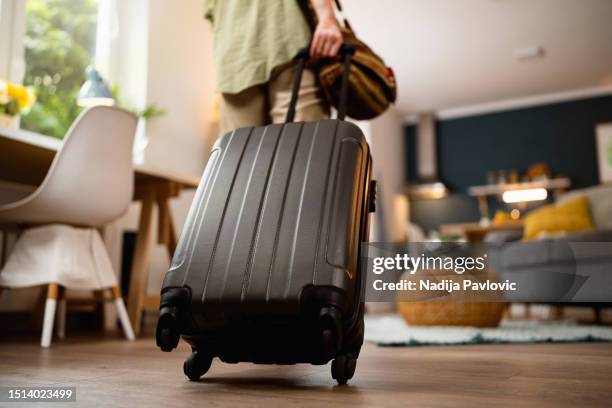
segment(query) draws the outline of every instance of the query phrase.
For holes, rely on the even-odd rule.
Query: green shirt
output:
[[[214,55],[216,75],[216,87],[219,92],[233,94],[255,85],[267,82],[273,69],[288,62],[297,54],[298,50],[307,46],[310,42],[311,32],[296,0],[205,0],[205,17],[211,21],[214,31]]]

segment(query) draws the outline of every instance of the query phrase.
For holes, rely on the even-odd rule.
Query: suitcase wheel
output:
[[[319,324],[321,328],[321,342],[323,354],[326,360],[333,358],[336,354],[342,344],[342,321],[341,314],[336,307],[323,307],[320,312],[319,319]]]
[[[347,354],[342,354],[336,357],[332,364],[331,370],[332,376],[340,385],[344,385],[353,377],[356,367],[357,358],[350,353],[345,353]]]
[[[185,375],[192,381],[198,381],[202,375],[204,375],[209,369],[212,363],[212,357],[206,353],[197,350],[193,350],[192,354],[185,360],[183,367]]]
[[[321,339],[322,343],[322,347],[324,358],[328,361],[335,355],[338,345],[337,337],[332,329],[326,329],[322,331]]]
[[[156,330],[156,345],[161,348],[162,351],[169,352],[176,348],[180,339],[180,334],[177,314],[179,310],[175,307],[169,307],[162,307]]]
[[[157,345],[165,352],[169,352],[173,350],[178,344],[178,340],[180,336],[176,333],[175,333],[169,328],[162,328],[157,331],[156,338]]]

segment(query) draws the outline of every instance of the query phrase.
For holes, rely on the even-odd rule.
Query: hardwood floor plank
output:
[[[142,338],[131,344],[118,338],[96,339],[70,336],[66,342],[55,341],[49,350],[40,349],[34,337],[29,341],[4,339],[0,341],[0,385],[64,385],[77,387],[77,404],[70,403],[66,406],[118,406],[122,407],[161,406],[167,408],[189,406],[225,407],[263,405],[273,407],[345,407],[376,406],[401,407],[414,405],[421,407],[559,406],[604,407],[612,400],[612,346],[608,343],[491,345],[382,348],[366,344],[359,359],[355,378],[345,387],[336,386],[330,375],[329,366],[272,366],[248,364],[226,364],[216,361],[207,375],[199,382],[188,382],[182,372],[182,362],[190,351],[184,343],[174,353],[163,353],[156,349],[153,338]]]

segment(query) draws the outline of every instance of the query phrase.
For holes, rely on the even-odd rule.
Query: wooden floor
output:
[[[250,364],[227,365],[216,361],[207,375],[199,382],[188,382],[182,372],[182,363],[189,350],[184,344],[172,353],[163,353],[156,349],[153,339],[147,338],[131,343],[112,337],[100,340],[77,337],[64,342],[57,342],[48,350],[41,350],[34,341],[0,339],[0,386],[63,385],[77,387],[77,403],[65,403],[70,407],[114,406],[133,407],[214,407],[259,405],[263,407],[311,406],[320,407],[396,406],[439,407],[515,406],[560,407],[610,406],[612,399],[612,345],[607,343],[519,345],[488,345],[399,348],[380,348],[370,344],[365,346],[359,359],[355,378],[346,386],[336,386],[330,375],[329,366],[261,366]]]

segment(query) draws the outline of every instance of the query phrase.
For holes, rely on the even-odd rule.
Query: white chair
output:
[[[132,199],[133,187],[132,148],[137,121],[134,115],[118,108],[98,106],[84,111],[77,119],[67,133],[62,148],[58,151],[42,184],[30,195],[12,203],[0,205],[0,223],[17,225],[33,229],[22,233],[21,240],[31,231],[29,244],[40,242],[33,231],[41,229],[32,227],[60,224],[89,228],[91,244],[98,259],[88,263],[99,265],[100,256],[109,258],[105,250],[101,256],[96,250],[101,242],[96,229],[116,219],[126,211]],[[67,282],[59,282],[56,276],[32,277],[37,271],[19,270],[17,274],[11,267],[11,253],[0,277],[0,287],[19,287],[21,282],[44,284],[48,284],[41,347],[50,346],[58,296],[60,297],[59,334],[63,335],[65,300],[62,296]],[[127,338],[132,341],[134,336],[114,273],[111,278],[93,280],[106,287],[92,288],[111,290],[122,327]],[[36,265],[50,260],[35,260]],[[67,287],[71,289],[93,289],[77,287]],[[110,262],[103,261],[103,270]],[[17,260],[13,265],[24,265]],[[61,237],[62,231],[57,232]]]

